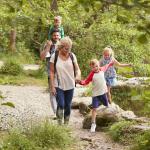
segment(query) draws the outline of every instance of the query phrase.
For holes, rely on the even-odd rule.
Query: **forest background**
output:
[[[65,31],[65,35],[69,36],[73,41],[73,51],[77,56],[82,73],[84,77],[89,71],[88,60],[95,57],[99,59],[101,58],[103,48],[109,45],[114,50],[116,59],[121,62],[126,62],[131,63],[134,65],[133,69],[134,75],[141,76],[150,76],[150,48],[149,50],[150,44],[149,38],[150,32],[150,5],[149,0],[46,0],[42,1],[38,0],[1,0],[0,5],[1,9],[0,10],[0,59],[5,60],[12,59],[20,64],[27,63],[34,63],[41,64],[39,55],[44,43],[47,39],[49,26],[53,23],[53,19],[56,14],[62,16],[62,23]]]

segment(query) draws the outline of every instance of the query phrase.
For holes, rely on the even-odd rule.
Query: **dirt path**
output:
[[[15,109],[6,107],[4,106],[0,106],[0,114],[1,118],[0,127],[4,129],[10,126],[11,126],[11,121],[15,121],[20,125],[25,125],[29,120],[48,117],[48,118],[53,116],[53,113],[50,108],[49,95],[46,91],[46,88],[33,86],[18,86],[0,85],[0,90],[5,98],[4,97],[3,102],[10,101],[14,103],[16,107]],[[78,140],[76,147],[75,145],[75,150],[125,150],[127,147],[118,144],[112,141],[108,135],[106,133],[102,132],[91,133],[87,130],[82,129],[82,125],[83,117],[81,114],[79,114],[78,110],[72,110],[71,118],[69,126],[73,129],[73,136],[75,136]],[[78,95],[80,89],[78,89],[75,93],[76,99]]]

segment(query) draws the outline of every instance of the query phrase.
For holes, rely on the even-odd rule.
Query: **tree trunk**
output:
[[[16,29],[11,29],[9,39],[10,40],[9,47],[9,51],[12,52],[16,52]]]
[[[57,0],[52,0],[50,6],[51,10],[53,11],[57,11],[58,9],[58,7]]]

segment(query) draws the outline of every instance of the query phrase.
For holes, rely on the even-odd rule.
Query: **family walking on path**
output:
[[[68,124],[71,112],[71,105],[73,97],[74,89],[76,84],[86,85],[92,82],[92,113],[91,128],[91,132],[95,132],[96,126],[96,110],[102,102],[102,104],[107,107],[112,103],[110,90],[112,86],[116,85],[116,72],[114,66],[118,66],[122,67],[131,66],[131,64],[122,64],[117,61],[114,57],[113,50],[109,47],[104,48],[103,53],[103,57],[99,60],[93,58],[90,62],[91,72],[85,80],[81,80],[81,72],[75,54],[71,52],[72,46],[72,40],[68,37],[64,37],[64,31],[61,25],[61,17],[57,15],[54,19],[54,24],[50,28],[48,36],[48,40],[45,47],[40,56],[42,60],[46,58],[47,65],[48,81],[50,92],[50,96],[52,101],[52,97],[56,97],[57,106],[56,111],[56,116],[59,124]]]

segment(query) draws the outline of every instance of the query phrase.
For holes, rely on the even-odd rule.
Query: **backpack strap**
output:
[[[69,55],[72,61],[74,73],[74,77],[76,77],[75,67],[73,54],[71,53],[69,53]]]

